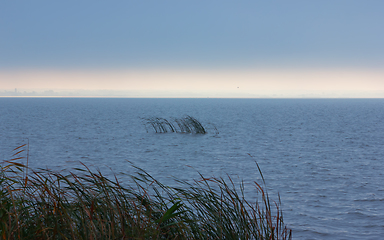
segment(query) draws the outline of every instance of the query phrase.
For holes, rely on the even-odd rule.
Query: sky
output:
[[[15,93],[27,95],[31,92],[56,92],[56,95],[141,97],[237,97],[253,98],[263,97],[384,97],[384,1],[327,0],[321,1],[296,0],[288,1],[152,1],[109,1],[65,1],[0,1],[0,95]]]

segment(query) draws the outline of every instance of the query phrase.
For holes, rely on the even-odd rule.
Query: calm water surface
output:
[[[30,167],[35,168],[46,168],[64,171],[80,166],[80,161],[91,167],[102,169],[107,174],[115,174],[124,181],[128,179],[125,174],[133,172],[130,162],[145,169],[156,178],[168,184],[172,184],[171,177],[189,180],[198,178],[197,171],[207,176],[224,176],[228,174],[239,181],[244,180],[248,198],[257,197],[251,182],[260,180],[255,161],[259,164],[264,174],[271,198],[277,200],[277,193],[280,193],[286,225],[293,229],[293,239],[380,239],[384,234],[384,99],[206,99],[148,99],[0,98],[0,159],[10,159],[12,149],[30,140]],[[181,134],[172,133],[156,134],[148,128],[148,133],[143,123],[143,118],[156,117],[182,117],[187,114],[193,116],[207,126],[209,133],[205,135]],[[213,129],[213,125],[219,130],[217,135]]]

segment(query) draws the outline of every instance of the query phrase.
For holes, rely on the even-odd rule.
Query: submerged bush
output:
[[[119,182],[117,178],[112,180],[107,178],[99,171],[94,172],[85,167],[67,175],[47,170],[34,171],[30,170],[30,174],[24,174],[27,167],[13,161],[3,162],[0,171],[0,181],[1,185],[0,198],[0,222],[1,230],[0,235],[2,239],[291,239],[291,231],[284,224],[280,207],[280,202],[271,204],[265,187],[255,182],[255,189],[259,194],[259,198],[254,202],[247,201],[244,196],[244,184],[236,187],[230,178],[207,178],[203,177],[190,183],[183,181],[177,181],[181,187],[169,187],[160,183],[142,169],[137,168],[137,174],[132,176],[134,184],[127,186]]]
[[[147,122],[145,122],[146,127],[148,125],[152,127],[156,133],[164,133],[171,132],[184,133],[205,134],[208,132],[207,131],[200,122],[196,119],[188,115],[183,118],[173,118],[172,120],[168,120],[164,118],[152,117],[153,118],[143,119]],[[215,132],[218,133],[216,128],[215,127],[213,128],[217,131]]]

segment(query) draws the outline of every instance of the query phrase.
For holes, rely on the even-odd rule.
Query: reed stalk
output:
[[[137,168],[137,173],[131,176],[134,184],[126,185],[119,182],[117,178],[110,180],[99,171],[92,171],[84,165],[84,169],[75,169],[68,174],[46,170],[37,171],[30,169],[28,175],[24,174],[28,167],[15,160],[2,162],[0,173],[0,181],[1,185],[0,196],[0,213],[1,239],[291,239],[291,230],[284,225],[280,203],[280,198],[277,203],[271,204],[264,185],[255,182],[255,189],[259,194],[260,198],[253,201],[247,201],[244,195],[244,183],[236,186],[230,177],[224,178],[207,178],[201,175],[199,179],[189,182],[177,180],[179,187],[169,187],[159,182],[143,169]]]
[[[168,120],[164,118],[162,118],[154,117],[145,119],[144,118],[146,127],[147,125],[151,126],[156,133],[165,133],[169,132],[186,133],[201,134],[205,134],[208,132],[207,131],[201,123],[195,118],[188,115],[184,116],[186,117],[180,118],[173,118],[172,120]],[[215,126],[214,128],[217,134],[218,132]]]

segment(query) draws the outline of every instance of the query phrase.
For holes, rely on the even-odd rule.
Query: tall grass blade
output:
[[[145,124],[144,123],[148,133],[147,125],[151,126],[154,129],[155,133],[164,133],[171,132],[184,133],[205,134],[208,132],[207,131],[199,121],[195,118],[188,115],[182,118],[172,118],[172,121],[168,120],[164,118],[159,118],[155,117],[144,119],[146,121]],[[218,130],[215,126],[211,124],[212,125],[214,129],[216,134],[218,134]]]
[[[236,185],[229,175],[225,178],[208,178],[201,175],[199,179],[192,182],[177,180],[179,187],[168,187],[155,179],[143,169],[137,168],[137,173],[131,176],[135,184],[124,185],[117,180],[108,179],[99,171],[91,171],[85,164],[83,169],[79,169],[66,175],[61,173],[47,170],[30,171],[27,178],[23,178],[23,172],[27,167],[22,167],[17,163],[8,161],[0,164],[0,239],[7,239],[291,239],[291,230],[284,225],[279,195],[278,201],[271,205],[264,185],[256,182],[255,190],[261,193],[261,197],[254,201],[248,201],[244,195],[244,184]]]

